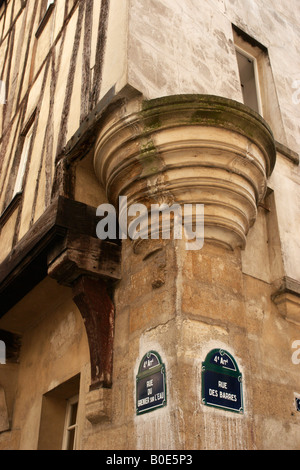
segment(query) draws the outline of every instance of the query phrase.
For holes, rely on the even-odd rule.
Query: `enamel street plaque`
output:
[[[140,364],[137,377],[136,378],[136,411],[138,415],[162,407],[166,405],[166,382],[165,367],[161,360],[160,356],[155,351],[149,351],[143,358]]]
[[[210,352],[202,364],[202,401],[205,405],[223,409],[230,411],[242,413],[243,411],[242,375],[239,370],[236,362],[232,356],[227,352],[221,349],[215,349]]]

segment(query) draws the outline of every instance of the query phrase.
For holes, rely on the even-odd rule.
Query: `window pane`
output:
[[[78,403],[73,403],[75,404],[71,405],[70,415],[70,419],[69,426],[76,424],[76,420],[77,414]]]
[[[75,428],[72,428],[72,429],[68,431],[68,439],[67,450],[72,450],[74,449],[75,433]]]
[[[250,107],[257,112],[259,112],[256,84],[255,74],[254,67],[254,62],[250,59],[238,51],[236,51],[239,71],[241,84],[243,95],[244,104]]]
[[[29,150],[31,142],[32,135],[32,131],[33,129],[31,128],[25,137],[23,148],[19,165],[19,167],[16,180],[13,195],[14,197],[17,193],[22,191],[24,175],[25,174],[25,170],[28,158]]]

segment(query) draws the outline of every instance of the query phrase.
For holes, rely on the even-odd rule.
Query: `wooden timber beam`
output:
[[[91,382],[90,389],[93,390],[99,388],[110,388],[112,383],[113,347],[114,323],[114,306],[107,292],[107,285],[100,279],[96,280],[87,276],[81,276],[73,285],[73,299],[81,313],[84,320],[87,334],[90,351],[91,369]]]
[[[5,314],[31,290],[49,274],[57,277],[57,281],[69,285],[78,277],[83,274],[91,274],[92,276],[114,281],[120,279],[120,260],[121,248],[118,243],[103,241],[96,238],[96,225],[99,220],[96,216],[96,209],[87,205],[64,197],[58,196],[39,219],[13,249],[0,265],[0,318]],[[69,275],[63,274],[62,264],[69,269]],[[90,247],[90,251],[86,251]]]

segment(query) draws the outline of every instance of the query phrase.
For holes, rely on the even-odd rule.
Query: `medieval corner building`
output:
[[[272,450],[300,450],[300,0],[0,0],[0,449],[5,450]],[[152,223],[153,207],[158,208],[157,227]]]

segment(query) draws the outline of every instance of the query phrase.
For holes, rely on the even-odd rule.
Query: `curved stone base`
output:
[[[127,196],[129,205],[136,203],[142,203],[150,209],[151,204],[204,204],[205,240],[216,242],[231,248],[244,247],[247,233],[256,218],[257,205],[264,197],[267,185],[267,179],[274,167],[276,155],[274,139],[271,130],[260,116],[242,104],[224,98],[202,95],[171,96],[146,102],[137,99],[114,108],[105,118],[97,140],[94,161],[95,171],[101,183],[105,186],[109,200],[117,207],[119,196]]]

